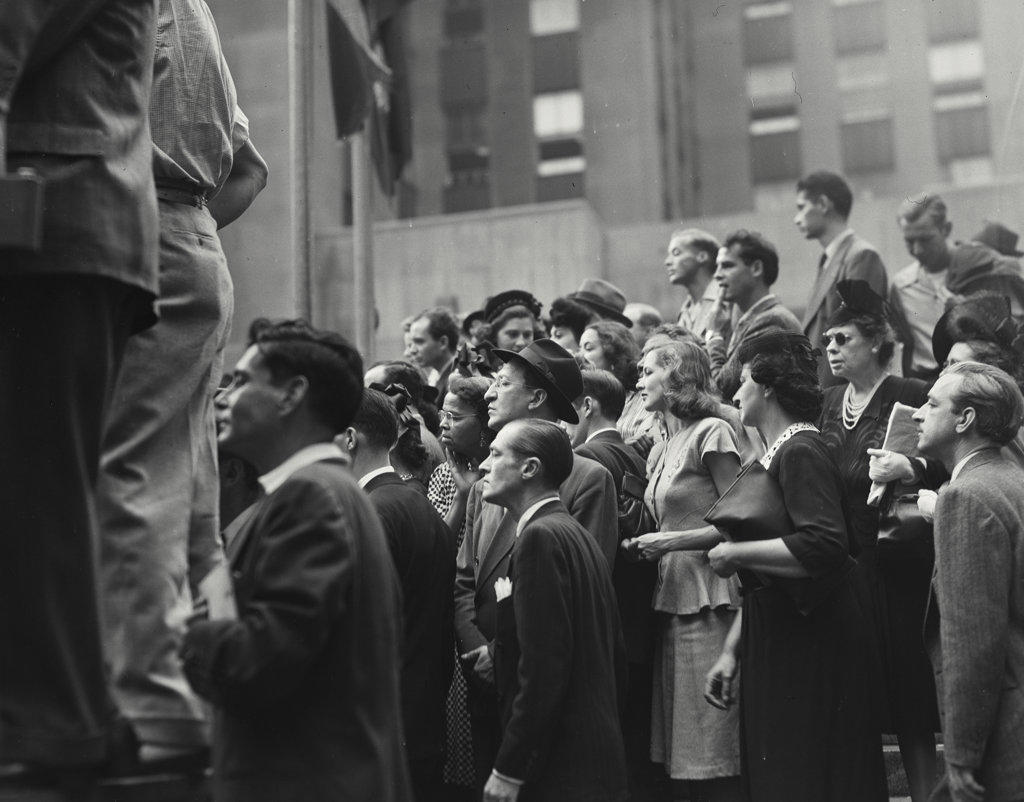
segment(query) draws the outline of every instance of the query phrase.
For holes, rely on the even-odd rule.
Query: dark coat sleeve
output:
[[[466,653],[487,644],[488,640],[477,626],[475,621],[476,609],[476,552],[482,499],[481,488],[479,481],[471,488],[467,502],[465,525],[465,535],[457,555],[454,593],[455,627],[456,638],[460,653]]]
[[[559,722],[571,676],[574,639],[572,620],[572,572],[556,538],[541,526],[527,526],[520,536],[512,566],[513,602],[519,651],[518,674],[518,691],[511,705],[511,713],[495,763],[495,769],[504,775],[526,781],[533,779],[546,762]]]
[[[879,254],[873,248],[859,248],[852,253],[846,263],[845,268],[838,280],[847,279],[863,280],[869,283],[873,291],[881,297],[885,298],[888,288],[887,272]]]
[[[591,460],[587,460],[587,471],[579,476],[580,481],[574,483],[571,499],[562,498],[570,513],[595,539],[611,570],[614,564],[619,542],[617,495],[611,473],[603,466]],[[586,459],[578,456],[577,460]]]
[[[182,650],[185,673],[196,691],[211,701],[226,708],[270,705],[294,693],[327,641],[334,620],[345,613],[347,592],[352,583],[354,568],[352,522],[326,489],[312,481],[294,480],[279,488],[265,514],[247,578],[252,589],[236,620],[201,621],[188,628]]]

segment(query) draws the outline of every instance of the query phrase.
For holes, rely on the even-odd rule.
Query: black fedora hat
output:
[[[972,241],[984,244],[1005,256],[1016,257],[1024,256],[1024,252],[1017,250],[1018,234],[1001,223],[990,221],[985,221],[982,230],[972,237]]]
[[[463,320],[461,325],[461,329],[463,333],[468,339],[471,335],[473,324],[478,321],[487,322],[487,319],[483,310],[476,310],[467,314]]]
[[[932,334],[932,349],[934,358],[940,367],[944,364],[954,344],[968,340],[980,340],[994,343],[1010,349],[1017,333],[1017,327],[1012,318],[1010,300],[1006,297],[990,292],[969,297],[948,309],[937,322]]]
[[[581,284],[577,291],[569,293],[566,297],[583,305],[594,311],[599,317],[620,323],[628,328],[632,328],[633,322],[623,314],[626,304],[625,296],[620,289],[606,280],[595,278],[587,278]]]
[[[517,353],[506,349],[493,349],[492,353],[504,362],[512,362],[523,367],[527,373],[548,395],[548,400],[560,420],[575,424],[580,421],[572,402],[584,392],[580,368],[572,355],[551,339],[537,339]]]

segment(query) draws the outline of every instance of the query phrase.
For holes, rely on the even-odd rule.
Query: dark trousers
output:
[[[491,773],[500,746],[503,733],[497,696],[493,688],[486,688],[475,678],[470,678],[467,690],[467,706],[469,713],[473,750],[473,760],[474,772],[478,790],[481,791]]]
[[[107,722],[112,708],[106,691],[97,592],[97,538],[94,497],[105,411],[126,342],[144,294],[115,280],[89,276],[0,276],[0,509],[5,519],[0,534],[0,762],[23,762],[57,766],[92,764],[104,759]]]

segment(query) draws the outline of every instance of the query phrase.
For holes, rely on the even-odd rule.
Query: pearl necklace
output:
[[[849,383],[844,392],[842,414],[843,424],[846,429],[852,431],[857,425],[862,415],[878,389],[887,376],[883,374],[874,385],[861,402],[853,402],[853,384]]]

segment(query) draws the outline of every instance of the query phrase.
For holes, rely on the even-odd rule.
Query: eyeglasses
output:
[[[834,340],[839,347],[844,346],[853,339],[853,335],[851,335],[839,332],[834,334],[826,334],[822,335],[822,345],[826,347]]]
[[[447,410],[442,409],[439,413],[439,419],[441,424],[451,423],[469,418],[475,417],[475,414],[456,415]]]

